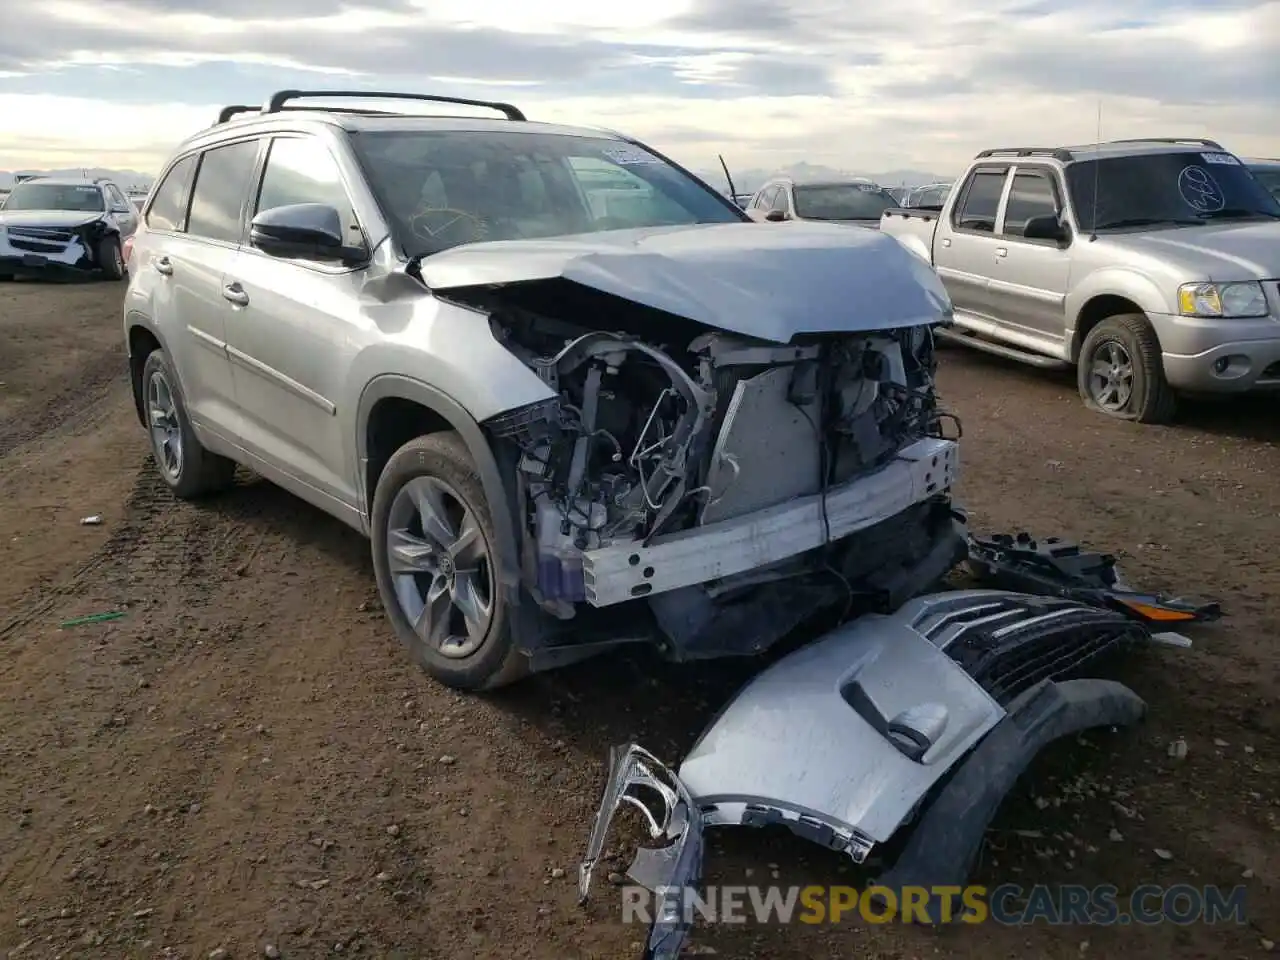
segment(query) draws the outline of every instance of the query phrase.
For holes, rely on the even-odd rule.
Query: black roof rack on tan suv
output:
[[[510,121],[526,121],[526,117],[520,109],[508,103],[435,95],[395,92],[356,90],[281,90],[273,94],[261,109],[262,114],[280,112],[289,101],[304,98],[340,98],[365,100],[382,99],[392,99],[461,105],[491,109],[501,113]],[[325,107],[312,107],[307,109],[325,110]]]
[[[400,112],[363,108],[324,106],[306,106],[290,104],[288,101],[305,98],[343,98],[367,100],[376,99],[393,99],[472,106],[494,110],[503,114],[508,120],[523,121],[527,119],[524,113],[514,105],[506,103],[435,95],[378,91],[331,90],[282,90],[275,93],[261,106],[239,104],[229,105],[220,110],[215,124],[223,124],[241,113],[255,113],[262,115],[292,110],[326,111],[365,115],[398,116]]]

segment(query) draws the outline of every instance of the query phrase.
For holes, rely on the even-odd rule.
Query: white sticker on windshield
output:
[[[1218,183],[1208,170],[1203,167],[1192,165],[1183,169],[1178,180],[1178,187],[1180,194],[1189,207],[1199,213],[1214,213],[1225,208],[1226,202],[1223,191]]]
[[[1235,156],[1225,153],[1202,153],[1201,156],[1205,163],[1219,165],[1240,165],[1240,161]]]
[[[620,146],[616,147],[603,148],[601,152],[608,159],[619,165],[648,164],[660,164],[660,160],[649,153],[639,148],[631,146]]]

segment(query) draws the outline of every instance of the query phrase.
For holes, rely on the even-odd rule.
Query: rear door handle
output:
[[[171,261],[167,256],[163,256],[153,261],[154,269],[159,273],[166,276],[172,276],[174,269]]]
[[[1007,257],[1008,250],[1004,247],[996,248],[996,257],[1001,258]]]
[[[238,282],[234,282],[229,284],[224,285],[222,289],[222,297],[235,305],[244,306],[248,305],[249,301],[249,297]]]

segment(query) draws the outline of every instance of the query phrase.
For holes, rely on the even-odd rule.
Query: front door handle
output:
[[[166,276],[172,276],[174,269],[171,261],[167,256],[163,256],[153,261],[154,269],[159,273]]]
[[[224,285],[222,289],[222,295],[225,299],[234,304],[240,306],[246,306],[249,302],[249,297],[238,282],[234,282],[229,284]]]
[[[996,248],[996,257],[1001,258],[1007,257],[1008,250],[1004,247]]]

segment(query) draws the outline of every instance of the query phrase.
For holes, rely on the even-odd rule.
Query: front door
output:
[[[222,292],[228,304],[227,338],[240,425],[238,431],[249,450],[340,503],[357,507],[356,468],[345,460],[351,447],[339,426],[339,404],[356,402],[359,387],[347,378],[360,345],[368,336],[370,324],[359,309],[364,273],[336,263],[274,258],[246,243],[228,268]],[[249,214],[297,203],[322,203],[338,208],[352,247],[364,241],[337,163],[326,144],[312,137],[281,137],[273,139],[267,154],[259,195]]]

